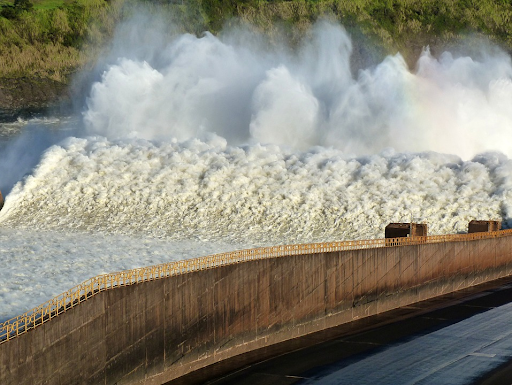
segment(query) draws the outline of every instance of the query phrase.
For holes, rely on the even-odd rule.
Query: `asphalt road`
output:
[[[351,384],[449,384],[510,385],[512,381],[512,278],[509,277],[382,314],[253,352],[213,365],[174,381],[170,384],[260,384]]]

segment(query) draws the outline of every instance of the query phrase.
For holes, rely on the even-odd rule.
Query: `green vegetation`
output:
[[[250,3],[241,3],[235,9],[227,8],[220,13],[231,13],[263,29],[270,29],[277,24],[293,25],[305,31],[320,15],[328,15],[342,22],[349,30],[355,28],[367,38],[382,46],[389,52],[401,52],[412,61],[425,45],[439,46],[462,39],[469,34],[483,34],[491,40],[508,48],[512,46],[512,2],[504,0],[377,0],[321,0],[261,1],[257,0]],[[203,0],[215,2],[217,0]]]
[[[17,0],[13,5],[2,6],[0,21],[0,77],[42,77],[65,82],[69,74],[87,62],[85,55],[93,55],[95,47],[99,47],[106,41],[102,40],[112,34],[116,21],[116,12],[120,13],[113,3],[109,4],[102,0],[86,0],[58,2],[57,0],[42,1],[29,8],[20,8],[17,4],[22,1],[28,2],[28,0]]]
[[[479,33],[506,47],[512,47],[512,2],[505,0],[286,0],[140,0],[144,7],[166,17],[184,31],[199,33],[207,29],[217,34],[226,23],[242,20],[269,34],[277,30],[287,32],[292,40],[304,33],[318,17],[329,17],[339,20],[350,30],[356,30],[361,34],[390,52],[400,51],[411,58],[425,45],[441,45],[461,38],[468,33]],[[0,0],[0,78],[47,78],[66,83],[70,74],[94,60],[112,36],[116,23],[130,15],[128,4],[136,0],[31,0]]]
[[[61,0],[41,0],[37,1],[33,1],[34,7],[36,9],[47,10],[56,9],[54,8],[62,7],[65,3],[69,3],[69,1]]]

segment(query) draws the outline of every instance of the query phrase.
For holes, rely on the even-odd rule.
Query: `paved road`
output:
[[[342,384],[461,384],[470,384],[486,373],[506,362],[512,357],[512,302],[426,334],[420,333],[371,350],[361,357],[350,360],[343,360],[321,368],[316,368],[299,374],[305,379],[299,384],[323,384],[327,385]],[[358,343],[378,343],[378,339],[373,338],[369,336],[357,336]],[[435,316],[442,320],[443,312]]]
[[[288,346],[276,347],[260,352],[261,357],[274,357],[258,361],[257,353],[252,357],[241,356],[229,362],[210,367],[174,383],[239,384],[249,385],[254,384],[348,384],[352,385],[373,384],[511,384],[512,365],[506,365],[512,358],[512,283],[510,278],[477,288],[463,291],[401,309],[353,326],[352,330],[343,327],[295,341]],[[282,354],[287,349],[292,352]]]

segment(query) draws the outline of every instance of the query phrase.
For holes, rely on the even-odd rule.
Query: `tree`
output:
[[[13,5],[5,5],[1,8],[0,15],[1,16],[8,19],[16,19],[20,13],[25,11],[29,11],[33,8],[33,4],[28,0],[15,0]]]
[[[33,8],[33,4],[29,1],[31,0],[15,0],[14,3],[14,7],[20,11],[28,11],[32,9]]]

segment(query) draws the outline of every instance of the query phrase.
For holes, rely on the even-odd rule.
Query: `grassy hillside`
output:
[[[68,75],[87,61],[86,55],[93,53],[95,47],[100,47],[112,33],[120,12],[115,3],[107,3],[103,0],[80,0],[76,1],[60,0],[40,0],[32,5],[32,9],[19,11],[0,18],[0,77],[39,77],[48,78],[58,81],[66,81]],[[4,2],[3,11],[6,7]]]
[[[330,15],[340,21],[349,29],[356,29],[366,37],[390,52],[402,52],[410,62],[415,60],[418,54],[425,45],[440,46],[460,40],[469,34],[481,34],[507,48],[512,47],[512,3],[504,0],[493,1],[488,0],[318,0],[295,0],[291,1],[258,1],[251,3],[241,3],[232,13],[264,29],[270,29],[277,24],[293,25],[305,31],[320,15]]]
[[[145,7],[161,15],[165,15],[185,31],[197,33],[207,30],[218,33],[226,23],[241,20],[251,23],[260,30],[270,33],[278,29],[287,32],[291,40],[298,38],[318,17],[325,16],[339,20],[349,29],[380,46],[387,52],[401,51],[411,63],[424,45],[439,46],[458,40],[468,34],[479,33],[507,48],[512,47],[512,2],[504,0],[299,0],[138,0]],[[0,0],[0,79],[44,79],[64,83],[68,82],[69,75],[94,60],[102,48],[110,39],[117,23],[130,14],[128,4],[136,0]]]

